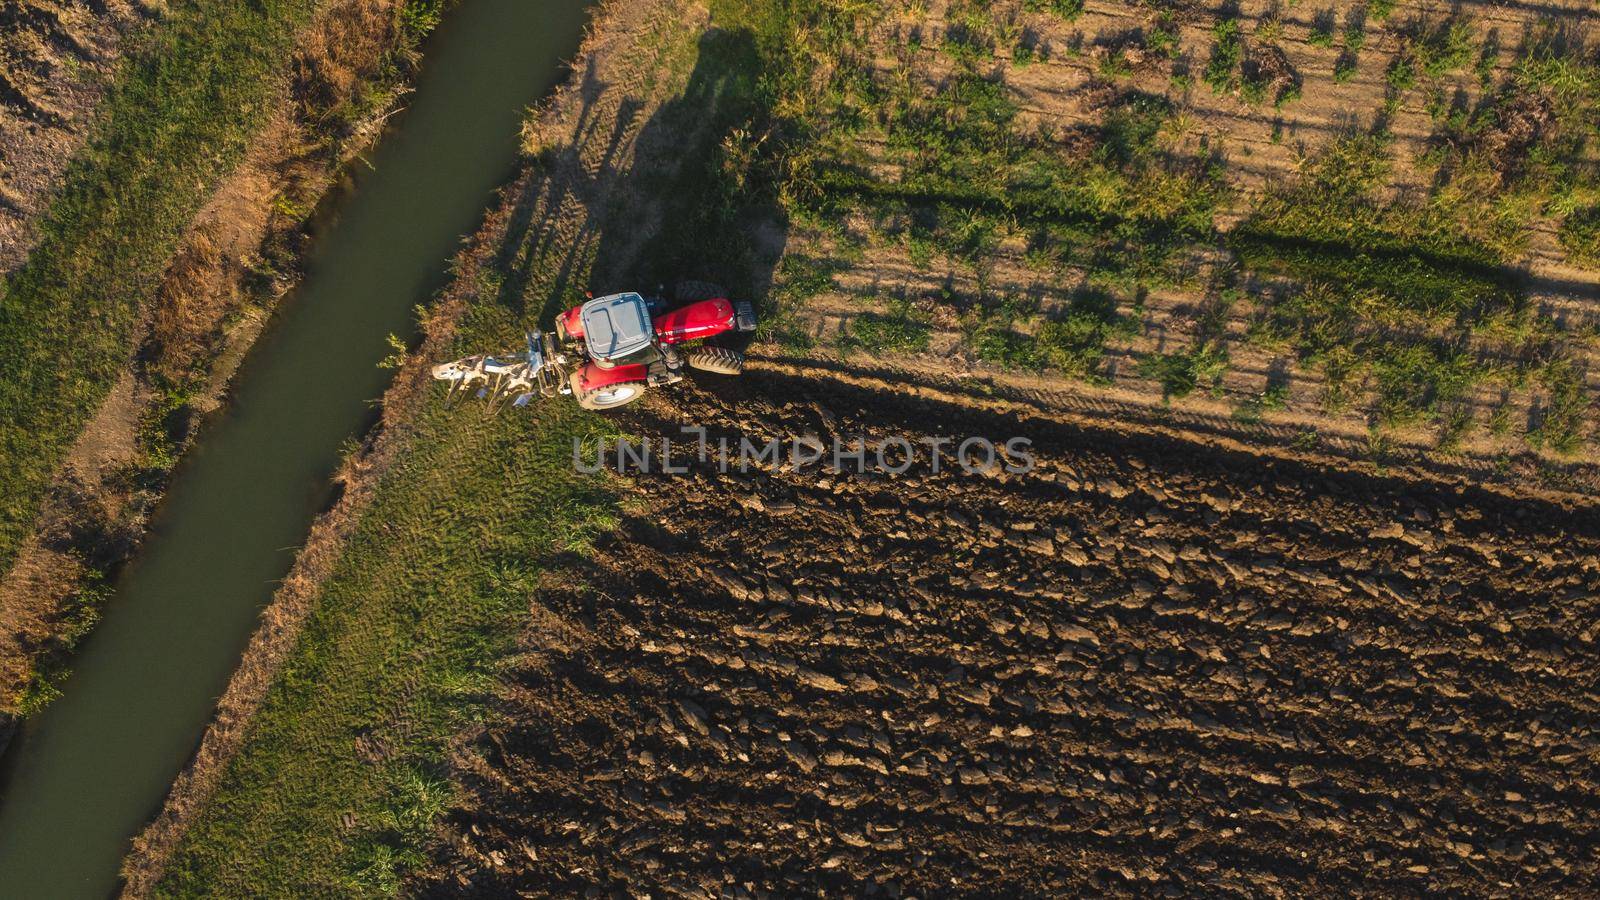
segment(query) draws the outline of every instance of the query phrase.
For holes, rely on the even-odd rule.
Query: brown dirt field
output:
[[[1182,128],[1171,139],[1175,150],[1220,153],[1234,198],[1216,219],[1224,233],[1243,217],[1266,186],[1292,178],[1302,161],[1351,127],[1368,128],[1381,113],[1388,67],[1402,46],[1401,32],[1421,22],[1441,22],[1454,15],[1470,21],[1477,41],[1493,35],[1498,44],[1492,67],[1496,79],[1507,74],[1526,35],[1551,22],[1582,35],[1600,19],[1593,4],[1570,0],[1550,4],[1406,2],[1386,22],[1360,16],[1364,5],[1341,2],[1282,4],[1269,0],[1224,4],[1182,4],[1177,48],[1171,60],[1145,56],[1126,77],[1107,78],[1101,62],[1153,26],[1157,9],[1166,7],[1091,1],[1072,23],[1024,8],[1021,0],[1003,0],[990,8],[1049,58],[1018,65],[1003,40],[979,71],[1002,79],[1020,108],[1019,130],[1097,123],[1108,93],[1134,88],[1174,99]],[[962,344],[957,322],[936,320],[930,359],[904,362],[908,368],[957,368],[1000,383],[1046,385],[1054,391],[1123,407],[1136,417],[1162,416],[1225,425],[1243,401],[1261,394],[1275,373],[1288,373],[1286,406],[1263,414],[1267,425],[1285,433],[1314,432],[1324,445],[1348,447],[1351,460],[1370,455],[1372,422],[1362,403],[1343,413],[1329,413],[1322,404],[1323,376],[1289,356],[1254,347],[1244,339],[1256,308],[1247,301],[1233,306],[1223,327],[1231,359],[1219,389],[1165,402],[1159,383],[1137,372],[1137,359],[1153,352],[1170,352],[1194,343],[1206,299],[1194,290],[1161,288],[1145,296],[1139,335],[1107,345],[1109,385],[1007,372],[983,362]],[[1081,273],[1032,269],[1025,260],[1025,234],[1008,234],[982,276],[967,263],[937,256],[927,268],[916,267],[901,246],[871,240],[865,222],[850,222],[852,236],[869,238],[865,252],[842,250],[830,237],[794,230],[789,250],[829,259],[843,268],[834,277],[834,289],[798,311],[797,322],[817,343],[816,357],[837,362],[832,345],[862,312],[884,313],[888,297],[936,307],[947,290],[962,298],[1011,294],[1041,298],[1049,311],[1082,282]],[[1546,399],[1542,391],[1482,386],[1467,401],[1477,425],[1454,452],[1437,451],[1437,429],[1425,426],[1393,431],[1388,452],[1404,465],[1475,471],[1479,480],[1593,492],[1600,488],[1594,443],[1572,460],[1530,451],[1520,435]],[[1600,327],[1600,276],[1567,263],[1550,220],[1536,220],[1518,266],[1525,272],[1530,302],[1577,335]],[[1280,107],[1214,91],[1200,79],[1213,43],[1211,28],[1227,9],[1239,18],[1247,55],[1273,51],[1303,81],[1304,95]],[[937,86],[958,68],[941,48],[952,0],[931,0],[882,23],[870,41],[878,76]],[[1438,132],[1420,89],[1409,90],[1392,119],[1395,195],[1416,194],[1427,184],[1413,162]],[[1358,22],[1364,37],[1355,76],[1340,84],[1331,76],[1350,21]],[[1469,105],[1482,98],[1484,90],[1471,66],[1442,80]],[[1600,372],[1593,339],[1580,339],[1578,354],[1590,396],[1600,395]],[[1336,46],[1327,49],[1308,42],[1314,18],[1332,11]],[[867,141],[857,148],[868,166],[882,165],[882,148]],[[1510,430],[1500,435],[1485,426],[1501,408]],[[1269,43],[1258,38],[1274,15],[1282,31]],[[1172,77],[1186,71],[1193,83],[1180,89]],[[1595,435],[1595,409],[1590,409],[1588,432]]]
[[[820,464],[726,476],[693,462],[688,476],[639,476],[620,532],[543,589],[495,721],[458,751],[456,777],[467,791],[420,892],[437,896],[664,896],[1209,894],[1522,895],[1596,892],[1596,603],[1600,598],[1600,537],[1592,511],[1319,468],[994,410],[988,401],[948,402],[757,367],[741,379],[664,392],[627,422],[635,433],[678,438],[681,423],[703,424],[716,437],[1030,437],[1039,465],[1030,475],[930,473],[925,457],[905,475],[835,473]]]
[[[71,156],[87,137],[87,129],[106,82],[121,55],[124,40],[163,8],[161,0],[8,0],[0,5],[0,275],[13,270],[25,257],[33,242],[28,223],[45,209]]]

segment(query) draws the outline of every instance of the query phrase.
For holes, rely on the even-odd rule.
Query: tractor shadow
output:
[[[632,168],[612,193],[594,259],[590,288],[596,295],[625,290],[670,293],[675,283],[687,280],[709,281],[727,288],[730,300],[752,300],[760,311],[772,286],[773,274],[787,240],[788,226],[777,199],[773,170],[777,140],[769,139],[771,116],[759,84],[763,60],[749,31],[712,28],[700,38],[694,67],[680,95],[662,105],[638,133]],[[717,342],[742,351],[752,335],[729,333]]]
[[[614,292],[669,293],[679,281],[710,281],[726,288],[729,298],[764,305],[789,231],[776,196],[776,140],[767,140],[772,118],[759,88],[763,62],[754,37],[748,31],[713,28],[698,37],[692,69],[678,94],[655,104],[647,91],[622,88],[592,63],[574,73],[581,103],[572,130],[530,160],[531,172],[513,187],[504,240],[490,266],[497,275],[494,307],[483,314],[506,325],[552,327],[555,314],[583,301],[586,291],[597,296]],[[752,334],[720,335],[717,342],[742,351]]]

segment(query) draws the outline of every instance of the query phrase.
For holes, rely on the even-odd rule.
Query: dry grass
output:
[[[370,84],[388,59],[388,52],[399,43],[401,0],[377,0],[373,2],[346,2],[333,10],[303,36],[294,55],[292,66],[292,93],[300,105],[300,115],[308,121],[322,120],[338,111],[351,112],[353,99]]]

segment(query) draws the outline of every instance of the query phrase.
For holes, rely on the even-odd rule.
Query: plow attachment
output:
[[[467,396],[485,400],[490,416],[507,408],[525,406],[535,395],[549,397],[571,390],[567,387],[568,373],[565,358],[557,353],[550,335],[537,331],[526,334],[526,351],[505,355],[476,355],[437,365],[432,368],[432,377],[447,384],[445,403],[450,406],[458,405]]]

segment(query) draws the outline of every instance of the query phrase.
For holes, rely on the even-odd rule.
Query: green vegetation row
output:
[[[1215,160],[1178,157],[1163,150],[1159,134],[1175,113],[1170,100],[1124,90],[1098,126],[1024,128],[1009,88],[990,72],[983,53],[957,52],[957,74],[939,87],[920,81],[914,45],[900,60],[900,70],[885,77],[861,49],[863,35],[880,12],[842,3],[819,5],[828,27],[812,25],[791,49],[794,71],[831,73],[822,89],[803,78],[775,85],[783,142],[780,196],[791,223],[835,241],[846,263],[865,247],[841,225],[855,216],[871,222],[871,240],[901,244],[916,265],[928,267],[939,254],[971,269],[984,284],[1000,241],[1019,235],[1026,239],[1028,264],[1046,270],[1079,269],[1092,283],[1049,310],[1035,297],[947,298],[962,307],[969,340],[983,359],[1006,365],[1046,367],[1095,378],[1107,339],[1138,324],[1117,309],[1133,305],[1140,285],[1183,280],[1187,251],[1211,236],[1213,211],[1227,195]],[[861,316],[843,340],[847,349],[913,349],[925,344],[926,323],[903,302],[889,315]],[[790,256],[778,274],[775,302],[778,314],[828,286],[828,266],[821,261]],[[953,6],[949,18],[959,26],[945,41],[987,47],[1012,37],[991,24],[981,3]],[[791,346],[804,346],[805,337],[777,330]],[[1039,7],[1070,19],[1072,8]],[[868,159],[862,147],[880,148]]]
[[[1452,449],[1477,425],[1467,401],[1480,386],[1498,386],[1503,394],[1537,388],[1543,396],[1524,435],[1531,445],[1564,454],[1578,453],[1590,439],[1590,403],[1583,381],[1582,345],[1589,336],[1564,330],[1529,305],[1511,268],[1526,247],[1531,225],[1539,216],[1562,219],[1561,238],[1574,262],[1584,264],[1585,230],[1599,189],[1589,144],[1600,105],[1600,66],[1550,34],[1532,38],[1509,77],[1496,84],[1484,73],[1482,99],[1474,106],[1428,101],[1441,130],[1419,163],[1433,174],[1433,188],[1422,198],[1388,197],[1393,151],[1385,131],[1343,138],[1310,163],[1296,182],[1272,192],[1229,237],[1229,246],[1248,270],[1291,279],[1292,288],[1267,290],[1253,337],[1291,350],[1325,375],[1328,407],[1340,410],[1371,393],[1373,422],[1379,427],[1434,426],[1441,449]],[[1415,87],[1434,99],[1445,93],[1449,75],[1483,54],[1463,21],[1419,22],[1407,32],[1389,74],[1390,101]],[[1498,413],[1489,428],[1507,432],[1513,423]]]

